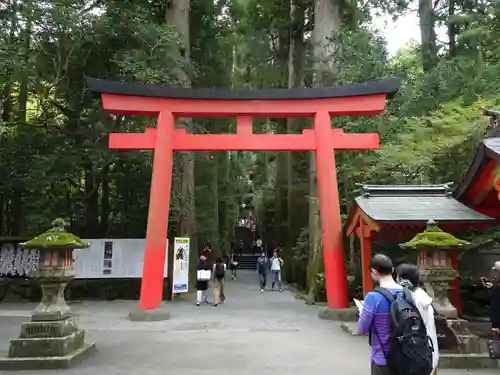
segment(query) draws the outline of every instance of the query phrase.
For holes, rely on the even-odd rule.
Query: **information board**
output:
[[[145,244],[145,239],[83,239],[90,244],[90,248],[74,250],[75,266],[76,279],[116,278],[142,278]],[[166,255],[164,271],[164,277],[168,276],[168,242],[167,240],[166,251]]]
[[[128,278],[141,278],[143,270],[145,239],[83,239],[90,244],[89,248],[73,250],[73,255],[75,262],[74,266],[76,279]],[[17,276],[22,276],[29,277],[31,273],[35,271],[38,263],[39,255],[38,250],[23,249],[11,243],[4,243],[0,249],[0,276],[6,277]],[[168,276],[168,242],[167,240],[166,251],[166,257],[164,271],[164,277]]]

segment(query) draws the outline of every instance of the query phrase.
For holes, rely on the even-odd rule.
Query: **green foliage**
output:
[[[323,273],[317,273],[315,279],[314,277],[313,282],[314,287],[313,289],[315,294],[314,297],[315,301],[325,301],[327,300],[326,296],[326,281],[325,274]]]
[[[229,86],[232,75],[233,25],[231,19],[223,16],[228,5],[222,2],[191,1],[191,16],[193,21],[192,36],[191,66],[176,60],[175,53],[179,40],[177,30],[164,22],[165,3],[127,0],[90,3],[82,0],[62,1],[26,1],[8,1],[0,6],[0,172],[0,235],[17,235],[30,236],[47,228],[50,224],[47,218],[61,216],[68,218],[72,231],[86,237],[112,237],[139,238],[145,235],[152,166],[151,152],[116,152],[108,149],[108,133],[113,132],[140,132],[155,123],[150,119],[106,115],[102,110],[102,103],[85,90],[84,75],[111,79],[176,85],[174,70],[182,68],[189,73],[195,86]],[[242,187],[237,177],[245,171],[238,159],[217,158],[216,168],[197,155],[197,199],[198,242],[209,241],[228,251]],[[182,206],[180,197],[172,196],[169,236],[173,236],[180,218],[191,207]],[[196,124],[199,131],[217,132],[228,126],[227,120]],[[174,169],[173,184],[179,183],[183,176]],[[26,115],[21,111],[24,100],[27,107]]]

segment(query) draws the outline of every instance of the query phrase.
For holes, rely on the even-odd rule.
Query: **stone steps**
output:
[[[440,353],[440,357],[439,362],[438,369],[466,369],[468,370],[472,369],[495,368],[500,368],[499,361],[493,360],[490,358],[488,354],[482,353],[460,354],[462,353]]]

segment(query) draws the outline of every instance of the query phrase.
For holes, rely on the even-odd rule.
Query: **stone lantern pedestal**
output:
[[[8,357],[0,357],[0,370],[47,369],[68,368],[94,352],[95,344],[85,343],[85,332],[77,326],[74,315],[64,298],[64,291],[68,283],[74,278],[73,257],[73,249],[84,248],[90,246],[64,229],[64,223],[60,218],[53,222],[54,227],[47,232],[25,243],[22,247],[40,249],[40,258],[38,268],[35,275],[40,284],[43,295],[40,303],[32,313],[30,321],[22,324],[19,338],[11,339]]]
[[[422,276],[422,280],[426,291],[433,299],[433,303],[438,313],[445,316],[450,319],[457,319],[458,315],[457,308],[450,302],[449,295],[450,283],[458,277],[458,272],[451,266],[450,255],[448,251],[440,250],[425,249],[420,252],[419,259],[420,271]]]

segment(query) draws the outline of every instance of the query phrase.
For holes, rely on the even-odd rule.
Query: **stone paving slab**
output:
[[[369,374],[369,348],[364,338],[347,336],[341,329],[339,322],[324,321],[317,318],[318,308],[295,298],[290,291],[260,293],[256,274],[249,271],[239,275],[238,281],[227,281],[227,302],[216,308],[209,305],[195,307],[192,301],[180,301],[171,306],[172,320],[157,322],[130,322],[127,318],[128,313],[137,303],[132,301],[90,301],[72,304],[81,327],[87,330],[88,341],[97,343],[97,353],[86,362],[71,370],[52,371],[16,371],[16,375],[42,374],[93,375],[98,374],[115,375],[157,375],[171,372],[177,375],[256,375],[331,375],[334,371],[344,375],[356,375]],[[19,325],[29,317],[29,312],[36,304],[0,303],[0,352],[8,349],[9,339],[19,334]],[[498,369],[477,371],[440,370],[438,374],[461,375],[479,375],[500,374]]]

